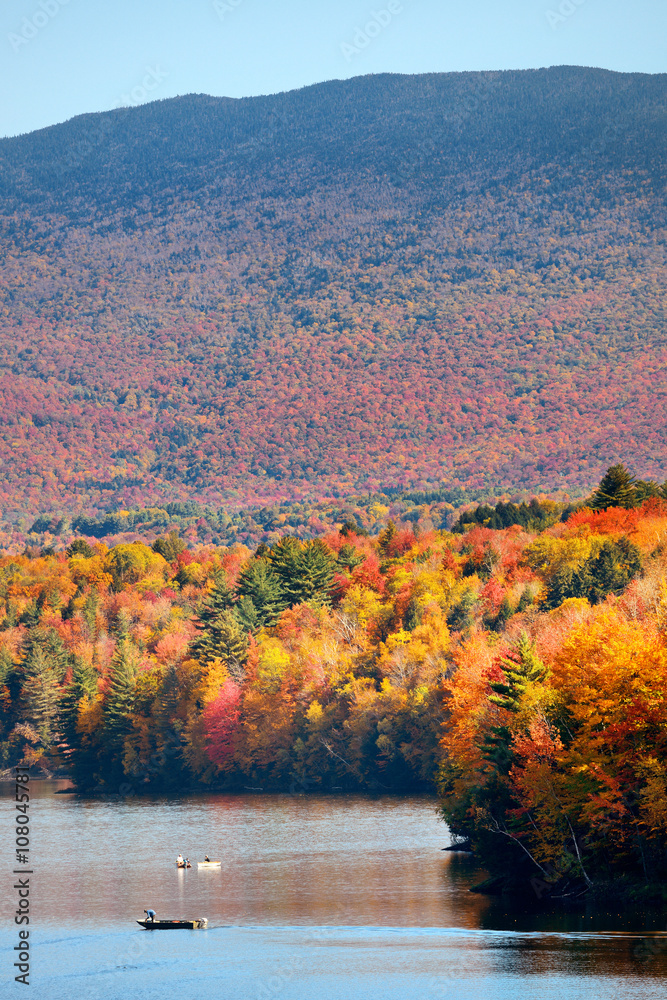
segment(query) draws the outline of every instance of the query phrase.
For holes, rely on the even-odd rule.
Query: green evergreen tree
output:
[[[588,505],[594,510],[604,510],[610,507],[632,508],[635,503],[635,480],[623,464],[617,464],[608,469]]]
[[[524,631],[519,638],[510,656],[500,660],[500,664],[505,675],[505,682],[493,682],[489,685],[495,693],[489,696],[490,701],[512,712],[518,712],[520,699],[529,683],[540,683],[546,675],[546,668],[537,655],[534,645]]]
[[[283,596],[281,580],[273,566],[264,558],[251,560],[240,573],[237,591],[243,603],[242,607],[237,606],[237,617],[247,625],[255,618],[256,626],[250,628],[253,632],[258,627],[272,627],[286,606],[286,602]],[[252,602],[252,610],[248,602]]]
[[[76,729],[79,706],[84,698],[94,699],[98,689],[97,675],[93,667],[79,656],[75,656],[71,680],[64,691],[60,703],[60,716],[62,733],[67,743],[71,746],[75,746],[78,741],[78,735]]]
[[[567,599],[587,596],[590,586],[590,582],[586,570],[586,564],[578,570],[570,566],[563,567],[549,582],[544,606],[547,610],[559,607]]]
[[[390,520],[384,530],[379,534],[378,543],[379,547],[383,554],[386,554],[388,548],[391,542],[397,534],[397,529],[393,520]]]
[[[234,613],[243,631],[247,633],[255,633],[259,631],[262,626],[258,612],[251,597],[243,596],[238,601],[234,609]]]
[[[20,622],[30,630],[36,629],[38,627],[42,614],[45,602],[45,596],[44,591],[41,591],[37,598],[32,600],[27,606],[20,617]]]
[[[24,680],[21,692],[24,718],[33,725],[44,745],[51,746],[57,738],[59,710],[59,699],[61,690],[58,664],[39,643],[34,643],[24,664]]]
[[[172,563],[177,557],[186,547],[184,542],[178,535],[176,531],[172,531],[167,535],[159,538],[155,540],[151,547],[154,552],[162,556],[167,562]]]
[[[81,789],[92,787],[95,783],[94,773],[97,762],[97,753],[85,745],[77,728],[78,714],[81,703],[86,697],[92,700],[96,695],[98,690],[97,675],[93,667],[79,657],[75,657],[72,678],[61,699],[59,712],[61,733],[67,746],[64,752],[65,763],[77,787]]]
[[[0,714],[0,736],[6,738],[20,717],[21,707],[20,689],[23,678],[22,671],[9,652],[3,648],[0,652],[0,695],[2,707]]]
[[[467,589],[461,595],[459,599],[450,609],[447,616],[447,624],[450,630],[464,632],[472,628],[474,621],[474,615],[478,602],[476,595],[473,590]]]
[[[285,536],[279,540],[272,549],[270,555],[270,563],[280,581],[282,595],[286,606],[292,606],[300,601],[300,584],[302,543],[297,539],[291,536]]]
[[[346,543],[339,550],[337,561],[338,566],[342,569],[352,570],[363,562],[364,558],[355,548],[352,544]]]
[[[404,616],[404,628],[408,631],[412,631],[421,623],[422,617],[422,611],[416,598],[412,597],[409,602]]]
[[[0,687],[4,686],[8,680],[10,675],[15,668],[14,660],[9,652],[5,647],[0,650]]]
[[[223,576],[220,572],[216,577],[213,588],[202,602],[198,608],[195,623],[198,628],[204,629],[224,612],[233,608],[234,604],[234,597]]]
[[[524,631],[517,642],[510,656],[499,661],[505,676],[504,682],[492,682],[490,686],[494,693],[489,696],[489,701],[513,713],[518,712],[521,697],[530,683],[540,683],[546,675],[546,668],[538,657],[534,646]],[[512,750],[512,735],[508,726],[503,725],[493,727],[485,736],[481,745],[482,753],[500,775],[508,775],[514,761],[514,754]]]
[[[647,481],[641,480],[636,480],[634,488],[634,501],[635,505],[639,505],[646,500],[651,498],[660,499],[664,497],[663,490],[659,484],[651,480]]]
[[[69,558],[77,555],[81,555],[85,558],[90,558],[95,554],[95,550],[82,538],[75,538],[66,551]]]
[[[546,609],[558,608],[567,598],[582,597],[594,604],[600,603],[610,594],[620,594],[641,571],[642,567],[640,551],[624,536],[617,542],[605,541],[598,552],[587,559],[580,568],[565,567],[551,580],[547,589]]]
[[[495,631],[502,631],[505,627],[507,623],[514,613],[514,610],[508,595],[505,594],[493,623],[493,627]]]
[[[124,736],[131,730],[131,717],[134,704],[136,681],[136,653],[130,641],[128,622],[125,617],[120,617],[116,637],[116,647],[111,664],[109,688],[103,709],[104,727],[103,738],[113,754],[121,754]]]
[[[301,603],[308,601],[318,604],[329,604],[331,599],[331,591],[335,569],[335,559],[325,543],[318,539],[307,543],[302,551],[299,562],[300,570],[300,576],[295,589],[293,603]]]
[[[616,543],[609,541],[604,542],[597,556],[586,561],[584,573],[588,584],[586,595],[593,604],[601,602],[610,594],[621,594],[633,578],[641,572],[641,558],[639,550],[624,536]]]
[[[532,600],[529,589],[525,587],[522,592],[516,610],[518,614],[522,613],[524,611],[532,604]]]
[[[86,596],[83,604],[82,611],[83,618],[87,626],[90,638],[94,641],[98,638],[97,631],[97,614],[99,609],[100,601],[98,592],[93,588]]]
[[[249,645],[248,638],[234,612],[230,610],[224,610],[213,620],[208,622],[205,629],[192,646],[193,654],[205,662],[218,658],[222,659],[227,665],[231,675],[237,679],[244,677],[244,667],[246,662]]]

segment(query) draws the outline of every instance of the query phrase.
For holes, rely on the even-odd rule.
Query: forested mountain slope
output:
[[[386,486],[427,489],[441,484],[475,491],[499,482],[514,490],[586,492],[604,468],[630,453],[639,476],[665,479],[665,285],[664,198],[667,77],[563,67],[539,71],[363,77],[269,97],[238,100],[190,96],[78,119],[0,143],[0,454],[4,511],[95,511],[189,499],[232,505],[354,493]]]

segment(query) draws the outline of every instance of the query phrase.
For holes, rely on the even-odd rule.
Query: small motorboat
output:
[[[217,869],[221,868],[222,861],[218,860],[208,860],[204,861],[198,861],[197,864],[198,869]]]
[[[189,868],[193,867],[189,861],[184,861],[182,862],[176,862],[176,867],[182,869]]]
[[[206,929],[208,922],[207,918],[202,918],[189,920],[185,919],[162,919],[154,918],[153,920],[147,919],[137,920],[138,924],[147,930],[168,929]]]

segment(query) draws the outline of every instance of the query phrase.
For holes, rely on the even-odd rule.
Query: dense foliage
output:
[[[472,844],[492,873],[487,887],[570,897],[591,889],[600,892],[625,880],[630,890],[661,899],[667,871],[667,503],[649,499],[633,509],[609,506],[597,513],[588,507],[533,539],[523,551],[523,561],[540,575],[539,611],[511,619],[499,644],[489,633],[472,633],[455,654],[457,669],[445,682],[446,722],[440,778],[443,812],[454,833]]]
[[[619,876],[657,884],[664,879],[667,820],[667,501],[643,494],[623,467],[613,468],[590,500],[608,494],[612,479],[624,491],[626,505],[573,511],[545,501],[527,508],[551,512],[546,527],[489,527],[473,521],[463,532],[413,531],[412,524],[388,522],[373,538],[349,521],[320,538],[304,541],[288,535],[250,551],[247,547],[186,546],[176,533],[161,536],[150,546],[138,540],[114,546],[79,537],[63,552],[28,550],[0,558],[0,674],[2,767],[23,761],[47,773],[68,771],[82,791],[112,796],[188,788],[400,791],[433,788],[437,775],[444,813],[455,835],[471,840],[490,870],[543,894],[558,886],[575,891]]]
[[[191,96],[79,119],[0,143],[0,434],[3,509],[26,530],[39,513],[60,518],[199,501],[217,510],[350,495],[386,488],[431,490],[443,484],[481,498],[500,483],[509,491],[585,493],[607,466],[632,453],[640,476],[658,477],[664,453],[665,270],[664,207],[665,77],[570,68],[521,72],[368,77],[324,84],[284,95],[236,101]]]
[[[27,546],[43,548],[66,544],[81,535],[101,540],[108,544],[149,538],[175,530],[188,544],[211,543],[228,546],[240,542],[254,548],[262,542],[273,543],[286,532],[306,540],[321,535],[342,523],[351,522],[359,533],[377,534],[389,518],[408,521],[423,530],[445,527],[454,516],[454,508],[479,495],[468,496],[461,489],[440,489],[431,491],[405,492],[396,490],[324,500],[305,498],[300,502],[288,502],[237,510],[230,506],[217,508],[192,501],[168,503],[164,507],[138,508],[111,511],[98,515],[41,514],[36,518],[23,517],[18,524],[0,519],[0,546],[14,549]]]

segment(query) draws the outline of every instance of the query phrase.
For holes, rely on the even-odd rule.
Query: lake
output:
[[[514,905],[468,892],[483,875],[468,856],[442,851],[450,842],[447,829],[437,817],[435,801],[427,798],[308,797],[295,795],[199,795],[170,800],[161,797],[121,799],[117,801],[81,800],[58,792],[66,782],[31,783],[31,997],[49,1000],[127,1000],[131,997],[188,1000],[278,998],[285,1000],[390,1000],[394,998],[511,1000],[663,998],[667,995],[667,927],[662,913],[586,907],[570,912],[539,904]],[[208,930],[148,933],[134,922],[151,906],[159,917],[208,917]],[[13,982],[13,952],[18,930],[5,921],[2,932],[2,995],[23,996],[23,986]],[[8,914],[13,914],[16,892],[11,887],[14,846],[9,825],[3,874]],[[205,853],[224,862],[220,871],[197,871],[196,863]],[[175,859],[180,850],[194,862],[191,871],[176,870]],[[1,785],[7,817],[13,785]]]

